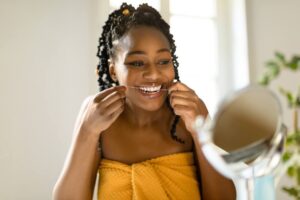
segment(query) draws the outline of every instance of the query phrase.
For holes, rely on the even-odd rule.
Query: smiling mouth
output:
[[[126,86],[129,88],[136,90],[145,95],[147,96],[151,95],[150,96],[162,94],[162,92],[168,92],[168,85],[170,84],[162,84],[160,85],[154,85],[150,86],[150,85],[145,86],[147,85],[139,86]]]
[[[160,92],[162,88],[162,85],[157,85],[159,86],[142,86],[138,87],[139,90],[144,93],[152,94]]]

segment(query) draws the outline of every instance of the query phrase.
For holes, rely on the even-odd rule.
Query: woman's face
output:
[[[133,28],[124,36],[119,40],[114,42],[115,48],[116,46],[115,56],[110,67],[110,73],[112,77],[115,77],[121,85],[127,86],[126,97],[128,103],[132,106],[136,106],[145,110],[152,111],[159,110],[164,103],[168,94],[167,88],[173,81],[175,74],[171,55],[169,42],[162,32],[154,28],[145,26],[142,26]]]

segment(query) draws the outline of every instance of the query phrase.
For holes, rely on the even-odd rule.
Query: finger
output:
[[[98,102],[102,100],[104,98],[111,93],[113,93],[115,91],[119,91],[121,92],[126,90],[126,87],[124,86],[115,86],[113,87],[112,87],[102,91],[95,95],[94,100],[94,102]]]
[[[125,108],[124,107],[124,102],[126,102],[122,99],[118,100],[112,103],[104,109],[106,109],[106,111],[105,115],[110,115],[117,111],[117,110]]]
[[[171,98],[170,103],[172,107],[175,107],[177,105],[181,105],[194,108],[197,106],[195,101],[192,99],[184,97],[179,96],[175,96]]]
[[[110,105],[112,103],[120,99],[124,99],[125,97],[125,92],[116,91],[112,93],[107,96],[101,100],[101,107],[105,108],[106,107]]]
[[[191,107],[183,105],[175,105],[173,108],[175,114],[181,116],[192,116],[193,114],[194,109],[191,108]]]
[[[191,91],[191,89],[187,86],[184,84],[180,82],[175,82],[177,83],[173,83],[169,88],[169,93],[173,91],[180,91],[178,90],[183,91]]]
[[[124,106],[123,108],[121,108],[117,110],[113,113],[110,115],[110,116],[113,121],[117,119],[124,110]]]
[[[170,98],[174,97],[178,97],[176,96],[181,97],[188,98],[196,100],[198,99],[198,97],[195,93],[194,91],[172,91],[170,94]]]

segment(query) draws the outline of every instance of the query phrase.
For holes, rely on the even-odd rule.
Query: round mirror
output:
[[[215,117],[215,125],[212,130],[213,134],[212,140],[215,145],[229,153],[234,153],[236,154],[248,148],[255,147],[255,149],[244,156],[240,155],[239,158],[246,161],[254,158],[259,155],[268,148],[270,142],[274,135],[280,127],[281,123],[281,112],[278,100],[274,96],[272,93],[264,88],[258,87],[250,87],[240,91],[228,99],[223,103]]]
[[[212,121],[207,119],[204,124],[196,124],[196,129],[199,134],[202,145],[203,153],[215,168],[226,176],[233,178],[237,176],[248,178],[252,176],[258,176],[267,173],[277,165],[278,165],[283,147],[283,141],[285,130],[281,117],[282,113],[279,101],[271,91],[263,87],[257,86],[249,86],[233,94],[223,101]],[[260,168],[264,170],[256,170],[256,174],[250,173],[250,167],[260,166],[267,161],[264,167]]]
[[[223,175],[234,180],[242,180],[246,182],[247,188],[247,195],[244,199],[253,200],[253,183],[255,178],[269,174],[279,165],[281,158],[286,130],[282,122],[282,113],[279,101],[271,91],[265,88],[258,86],[250,86],[237,92],[230,96],[222,103],[213,119],[206,118],[203,123],[203,118],[199,117],[196,121],[195,126],[198,133],[203,153],[212,166]],[[236,191],[241,196],[242,192]]]

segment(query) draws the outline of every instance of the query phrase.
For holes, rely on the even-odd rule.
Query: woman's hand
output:
[[[179,115],[182,119],[183,120],[188,131],[193,134],[195,131],[193,127],[197,116],[202,115],[203,117],[207,117],[208,111],[205,105],[201,99],[199,98],[195,92],[184,84],[179,82],[175,82],[169,89],[169,98],[171,106],[173,109],[176,115]]]
[[[92,199],[94,189],[101,156],[98,151],[99,144],[98,141],[100,134],[109,127],[118,117],[123,111],[124,108],[125,86],[116,86],[105,90],[93,96],[88,97],[83,103],[77,118],[75,126],[72,145],[71,145],[66,163],[61,175],[57,182],[53,191],[53,199]]]
[[[107,129],[118,117],[124,110],[125,99],[125,95],[126,87],[124,86],[115,86],[100,92],[94,96],[90,97],[82,113],[79,117],[79,126],[88,133],[92,133],[99,134]]]

